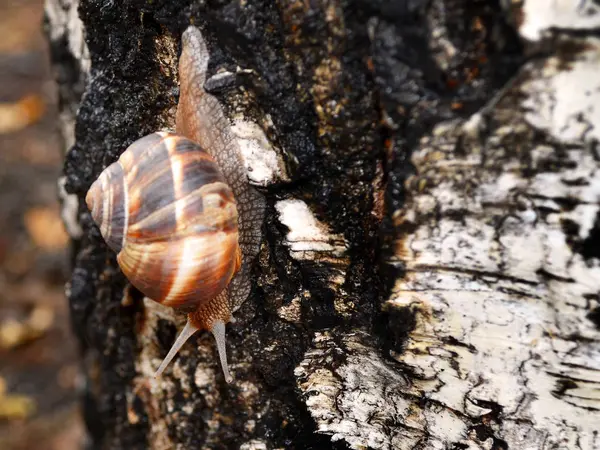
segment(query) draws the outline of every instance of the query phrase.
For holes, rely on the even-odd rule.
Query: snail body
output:
[[[232,379],[228,369],[225,347],[225,325],[232,320],[232,314],[246,299],[250,291],[249,264],[258,252],[265,206],[263,197],[249,185],[238,145],[231,132],[229,123],[216,99],[203,90],[209,56],[203,37],[197,28],[190,26],[182,36],[182,52],[179,63],[180,93],[176,123],[176,133],[157,132],[137,140],[120,156],[119,160],[105,169],[91,186],[86,197],[86,203],[108,246],[117,253],[118,264],[133,286],[153,300],[187,314],[187,323],[154,376],[160,375],[189,337],[199,330],[210,330],[215,337],[222,367],[227,381]]]

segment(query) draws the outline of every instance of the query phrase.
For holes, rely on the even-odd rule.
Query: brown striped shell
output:
[[[194,311],[214,298],[224,290],[240,267],[241,253],[238,241],[238,213],[233,193],[213,158],[196,143],[182,136],[160,132],[143,137],[131,145],[114,164],[105,169],[89,190],[86,201],[105,241],[117,254],[117,260],[123,272],[133,285],[148,297],[163,304],[188,312]]]

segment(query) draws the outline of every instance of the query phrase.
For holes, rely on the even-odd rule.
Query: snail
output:
[[[262,236],[261,231],[265,208],[264,197],[249,185],[239,146],[217,99],[203,90],[209,57],[204,39],[199,29],[190,25],[182,36],[182,51],[179,62],[180,94],[177,108],[175,133],[157,132],[137,140],[122,153],[119,159],[104,170],[86,193],[86,202],[93,218],[108,246],[117,253],[117,262],[130,283],[148,298],[187,314],[187,322],[154,375],[159,377],[187,340],[198,330],[210,330],[215,337],[221,366],[227,382],[233,380],[228,368],[225,343],[225,325],[233,320],[232,314],[247,298],[251,289],[250,264],[258,252]]]

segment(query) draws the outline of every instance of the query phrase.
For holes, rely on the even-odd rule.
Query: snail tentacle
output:
[[[214,337],[216,343],[219,356],[220,362],[225,379],[227,383],[231,383],[234,380],[229,371],[228,366],[226,350],[226,334],[225,323],[222,321],[217,321],[213,323],[211,330]]]
[[[163,360],[154,375],[154,378],[161,376],[165,369],[172,360],[187,341],[192,335],[199,330],[188,320],[186,324],[180,334],[179,334],[167,355]]]

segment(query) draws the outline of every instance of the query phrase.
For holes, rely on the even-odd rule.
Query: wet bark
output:
[[[600,8],[593,2],[494,1],[300,2],[90,1],[47,0],[47,17],[68,131],[69,111],[77,111],[73,138],[65,158],[65,218],[77,243],[68,295],[75,334],[81,343],[84,411],[93,448],[264,448],[501,449],[600,448],[600,203],[599,54]],[[265,194],[268,203],[262,248],[254,268],[253,292],[228,328],[228,347],[235,383],[224,384],[211,337],[205,334],[192,339],[160,380],[151,377],[185,319],[130,290],[82,202],[89,184],[136,138],[173,126],[178,84],[176,65],[182,31],[192,22],[202,29],[212,54],[206,86],[222,103],[246,154],[250,180]]]

